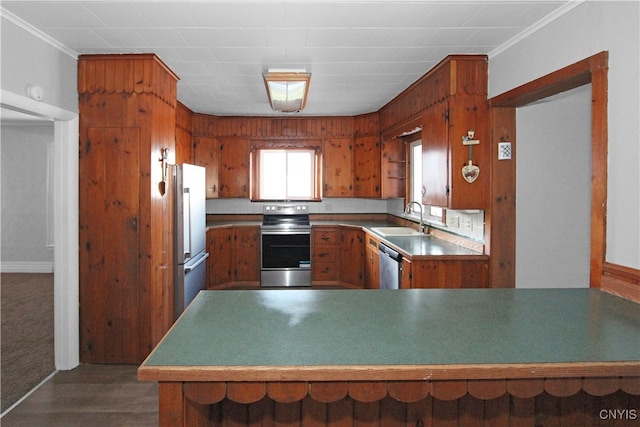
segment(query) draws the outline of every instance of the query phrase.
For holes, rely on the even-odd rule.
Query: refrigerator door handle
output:
[[[190,272],[190,271],[195,269],[196,268],[201,264],[209,257],[209,253],[205,253],[197,262],[192,265],[185,265],[184,269],[185,273]]]
[[[190,259],[192,251],[191,248],[191,223],[190,200],[190,191],[188,187],[185,187],[183,191],[183,260]]]

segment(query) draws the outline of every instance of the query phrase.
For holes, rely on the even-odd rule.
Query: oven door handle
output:
[[[309,234],[310,236],[310,230],[301,230],[287,229],[285,230],[262,230],[261,233],[263,235],[294,235]]]

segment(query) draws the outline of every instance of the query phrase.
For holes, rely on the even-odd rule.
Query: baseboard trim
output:
[[[53,262],[2,262],[0,265],[0,272],[5,273],[53,273]]]
[[[640,270],[606,262],[603,264],[603,273],[601,281],[601,289],[608,292],[636,302],[640,302]]]
[[[52,378],[60,371],[55,370],[46,377],[38,384],[17,401],[3,412],[0,415],[0,419],[2,418],[10,412],[21,403],[48,381]]]

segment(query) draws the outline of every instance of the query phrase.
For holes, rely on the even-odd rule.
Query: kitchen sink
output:
[[[395,227],[372,227],[371,230],[385,237],[392,236],[424,236],[424,234],[414,229],[409,227],[404,227],[399,226]]]

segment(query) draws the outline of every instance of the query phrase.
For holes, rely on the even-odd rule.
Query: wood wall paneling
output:
[[[80,123],[80,305],[81,361],[88,363],[140,363],[169,328],[173,318],[172,207],[170,198],[160,195],[158,184],[162,179],[161,149],[167,148],[174,153],[176,128],[176,77],[155,55],[81,55],[78,64],[78,80]],[[95,144],[112,147],[108,150],[92,148]],[[102,256],[100,262],[94,259],[98,247]],[[126,209],[127,214],[117,214],[118,210]],[[97,267],[109,273],[98,273]]]
[[[195,159],[193,154],[194,144],[192,133],[193,123],[193,112],[181,103],[178,101],[176,111],[176,137],[175,162],[176,164],[189,163],[194,163]]]

